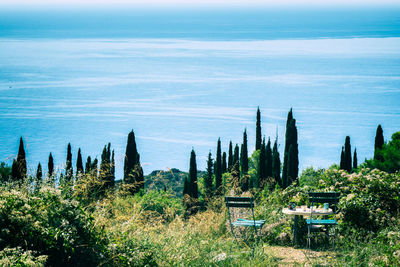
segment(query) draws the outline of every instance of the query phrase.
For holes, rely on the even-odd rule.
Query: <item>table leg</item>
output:
[[[294,216],[293,231],[293,241],[294,245],[297,245],[298,243],[297,237],[298,235],[298,215],[296,215]]]

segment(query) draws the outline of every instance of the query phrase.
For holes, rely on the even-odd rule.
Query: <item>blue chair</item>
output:
[[[251,230],[252,228],[257,243],[260,235],[260,230],[264,224],[266,220],[256,220],[254,214],[254,199],[251,197],[225,197],[225,201],[228,213],[228,217],[231,230],[232,234],[236,240],[239,238],[245,239],[249,237],[247,229]],[[237,229],[241,229],[244,231],[234,231]],[[253,254],[254,252],[254,246],[253,248]]]
[[[307,243],[308,248],[311,248],[311,234],[314,232],[324,232],[328,240],[333,236],[333,244],[335,247],[335,240],[337,221],[327,216],[323,216],[323,218],[317,218],[321,216],[316,214],[315,209],[315,204],[328,203],[333,212],[333,215],[337,213],[337,208],[339,200],[340,193],[336,192],[309,192],[309,199],[311,206],[311,212],[310,219],[306,220],[308,230]],[[330,228],[333,228],[334,232],[332,236],[330,233]]]

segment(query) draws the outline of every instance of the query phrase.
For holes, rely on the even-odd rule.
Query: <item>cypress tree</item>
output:
[[[82,175],[84,173],[83,166],[81,151],[80,147],[78,150],[77,159],[76,168],[77,168],[76,172],[77,176]]]
[[[345,170],[345,158],[344,147],[342,146],[341,154],[340,159],[340,169]]]
[[[112,186],[116,185],[115,184],[115,157],[114,150],[112,150],[111,165],[111,172]]]
[[[15,169],[12,172],[12,176],[14,181],[23,181],[27,176],[27,169],[26,158],[23,141],[22,137],[21,136],[20,140],[17,158],[15,163],[13,162],[12,170]]]
[[[67,182],[71,181],[73,177],[72,157],[71,146],[71,145],[72,144],[68,143],[67,152],[66,167],[66,171],[65,178]]]
[[[144,188],[144,181],[143,170],[140,164],[140,156],[137,150],[133,129],[128,135],[127,145],[126,149],[124,165],[124,182],[134,187],[130,190],[132,194],[136,193],[142,188]]]
[[[266,153],[265,155],[266,150],[265,143],[265,138],[264,138],[260,148],[259,162],[258,169],[258,187],[262,189],[264,187],[265,183],[266,173],[265,169],[266,165],[265,163],[266,159]]]
[[[344,150],[344,166],[346,171],[351,172],[352,166],[351,146],[350,141],[350,137],[348,136],[346,136]]]
[[[98,171],[98,160],[99,159],[95,158],[92,163],[90,168],[90,172],[96,177],[97,177]]]
[[[298,176],[298,152],[297,133],[296,120],[293,118],[292,109],[290,109],[287,119],[286,126],[285,144],[284,157],[284,161],[282,173],[282,185],[284,189],[291,184]],[[289,156],[289,152],[294,154],[290,155],[291,159],[291,165],[288,164]],[[290,146],[294,147],[290,152]],[[290,176],[288,175],[290,172]]]
[[[190,185],[190,196],[193,198],[197,199],[198,197],[198,191],[197,176],[197,172],[196,155],[194,149],[192,149],[190,159],[189,177]]]
[[[54,162],[53,158],[52,153],[49,154],[48,165],[48,176],[51,177],[53,176],[54,172]]]
[[[227,157],[226,152],[223,152],[222,155],[222,166],[221,164],[222,173],[226,173],[227,171]]]
[[[228,159],[228,171],[231,171],[233,164],[233,151],[232,142],[231,140],[229,144]]]
[[[20,175],[19,168],[18,164],[19,165],[16,159],[13,159],[13,161],[11,171],[11,176],[13,181],[20,181],[20,177],[19,177]]]
[[[213,188],[213,161],[211,156],[212,156],[211,152],[209,152],[207,162],[207,167],[206,171],[207,173],[204,179],[205,194],[207,198],[210,198],[212,196]]]
[[[273,158],[270,139],[269,137],[268,142],[265,148],[265,176],[268,177],[273,177],[272,172],[272,158]],[[264,147],[265,145],[265,140],[264,142]]]
[[[374,159],[376,160],[383,161],[383,157],[382,156],[379,152],[383,147],[384,143],[383,130],[381,126],[382,125],[378,125],[376,132],[374,148]]]
[[[357,151],[355,147],[354,151],[353,162],[353,170],[357,169],[358,165],[357,158]]]
[[[233,165],[237,164],[235,165],[239,166],[240,162],[239,161],[239,148],[238,144],[236,144],[234,149],[233,160]]]
[[[89,157],[88,155],[87,160],[85,166],[85,174],[89,174],[91,171],[92,164],[91,159],[90,155]]]
[[[188,195],[190,196],[191,195],[190,188],[190,184],[188,180],[188,177],[185,177],[184,180],[183,192],[183,196]]]
[[[215,181],[216,193],[218,196],[221,192],[222,178],[222,169],[221,150],[221,142],[219,137],[217,144],[216,164],[215,173]]]
[[[243,141],[241,153],[240,158],[241,156],[241,170],[243,174],[247,174],[248,172],[248,156],[247,141],[247,137],[246,128],[243,134]]]
[[[40,162],[38,164],[36,175],[36,183],[37,185],[41,183],[42,181],[42,168]]]
[[[256,129],[256,141],[255,148],[256,150],[260,150],[261,148],[261,116],[259,107],[257,108],[257,112]]]
[[[275,180],[276,183],[281,187],[283,187],[282,182],[280,175],[280,170],[281,164],[279,150],[278,152],[277,137],[274,143],[272,154],[272,175]]]

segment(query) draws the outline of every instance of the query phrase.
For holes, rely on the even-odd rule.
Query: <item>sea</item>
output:
[[[350,136],[352,149],[356,148],[359,163],[373,156],[375,132],[378,124],[382,125],[385,139],[389,140],[393,133],[400,130],[400,7],[350,8],[288,8],[140,8],[102,7],[84,8],[24,8],[0,7],[0,160],[10,164],[17,154],[20,136],[24,139],[29,172],[34,174],[39,161],[46,172],[49,153],[53,154],[57,171],[62,172],[65,165],[68,142],[72,145],[74,167],[78,149],[81,148],[84,162],[87,156],[100,158],[103,147],[109,142],[115,153],[117,179],[122,179],[124,156],[128,132],[134,131],[145,175],[154,170],[167,170],[172,167],[188,171],[190,152],[195,149],[198,169],[204,170],[209,151],[215,157],[218,137],[222,142],[222,150],[227,152],[229,141],[241,144],[244,129],[248,134],[249,154],[253,154],[255,143],[256,109],[260,107],[263,135],[272,142],[278,139],[279,149],[283,157],[287,113],[292,107],[298,130],[300,170],[310,167],[325,168],[339,162],[341,150],[346,136]]]

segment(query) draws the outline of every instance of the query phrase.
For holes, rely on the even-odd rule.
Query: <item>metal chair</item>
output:
[[[329,228],[338,225],[337,221],[334,219],[328,219],[328,216],[324,216],[324,218],[313,218],[313,214],[315,217],[314,205],[316,203],[328,203],[330,208],[333,210],[333,214],[337,214],[337,207],[339,199],[340,193],[336,192],[309,192],[309,200],[311,204],[311,212],[310,219],[306,220],[308,230],[307,243],[308,248],[311,248],[311,232],[324,232],[328,240],[328,244],[331,237],[329,232]],[[333,240],[333,244],[335,247],[335,242],[336,228],[334,228]]]
[[[264,224],[266,220],[255,220],[254,211],[254,199],[251,197],[225,197],[225,201],[228,213],[229,222],[232,234],[237,241],[239,237],[248,242],[247,238],[250,238],[249,231],[246,231],[253,229],[256,243],[259,241],[259,236],[260,230]],[[254,253],[254,246],[253,248],[253,255]]]

